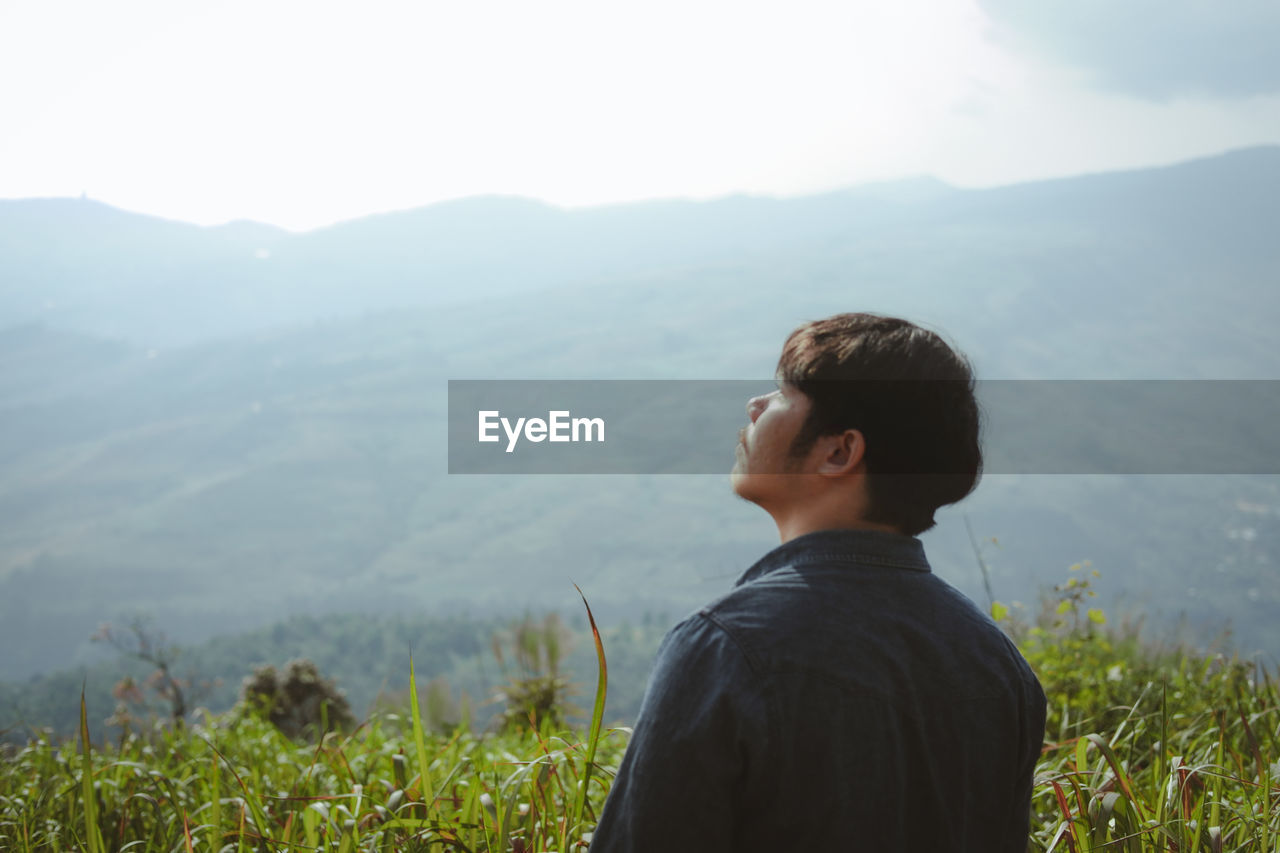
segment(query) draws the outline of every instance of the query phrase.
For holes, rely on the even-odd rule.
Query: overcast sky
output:
[[[966,187],[1171,162],[1280,139],[1280,4],[1272,0],[799,0],[780,2],[489,0],[393,2],[240,2],[0,0],[0,198],[88,195],[119,207],[204,224],[247,218],[300,230],[376,212],[480,193],[519,194],[573,206],[672,196],[703,198],[738,192],[791,195],[927,173]]]

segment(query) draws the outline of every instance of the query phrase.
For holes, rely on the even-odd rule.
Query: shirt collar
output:
[[[833,529],[811,532],[779,545],[761,558],[737,580],[735,587],[782,568],[817,562],[826,563],[853,563],[864,565],[885,566],[925,572],[931,571],[921,541],[914,537],[874,530]]]

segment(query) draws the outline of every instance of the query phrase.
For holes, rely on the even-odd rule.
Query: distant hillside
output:
[[[689,608],[721,591],[776,539],[766,516],[731,497],[721,477],[451,477],[445,474],[445,382],[451,378],[769,378],[784,334],[800,321],[848,309],[900,313],[946,330],[990,378],[1276,378],[1280,254],[1269,234],[1280,217],[1280,148],[1263,148],[1161,169],[969,192],[920,181],[791,200],[740,198],[565,211],[518,199],[477,199],[375,217],[299,235],[245,223],[209,229],[141,217],[83,200],[0,201],[0,647],[0,678],[17,678],[84,660],[97,623],[143,609],[183,642],[256,627],[290,614],[361,610],[514,613],[527,606],[573,607],[576,580],[606,622]],[[985,546],[999,597],[1033,602],[1038,585],[1060,581],[1065,565],[1089,557],[1103,573],[1102,591],[1130,599],[1163,625],[1185,611],[1195,625],[1232,621],[1243,643],[1280,653],[1280,632],[1271,616],[1280,600],[1280,485],[1275,477],[993,477],[925,539],[940,573],[981,599],[982,589],[961,514],[1000,546]]]
[[[381,703],[400,708],[408,691],[409,656],[412,652],[420,691],[433,681],[446,688],[456,710],[465,697],[477,728],[503,709],[497,694],[519,670],[505,670],[493,653],[493,642],[501,643],[509,656],[513,620],[453,613],[442,616],[358,614],[325,617],[295,616],[249,632],[218,636],[198,644],[177,648],[172,672],[182,683],[192,713],[199,706],[219,713],[235,705],[244,679],[260,664],[283,669],[291,659],[310,659],[324,676],[334,680],[359,718],[363,720]],[[84,687],[90,726],[96,731],[118,706],[112,688],[128,675],[139,685],[152,713],[164,717],[170,708],[145,685],[154,667],[107,649],[87,664],[8,684],[0,680],[0,742],[24,743],[34,729],[51,727],[59,737],[72,738],[79,724],[79,697]],[[648,614],[639,623],[611,625],[602,632],[609,666],[607,722],[633,722],[657,645],[673,619],[669,614]],[[563,656],[558,671],[572,686],[569,702],[583,717],[597,677],[595,647],[582,610],[566,613],[562,625]],[[541,625],[547,614],[528,614]],[[147,711],[136,706],[130,711],[145,718]],[[115,625],[127,637],[127,627]]]
[[[464,303],[579,284],[598,289],[619,281],[660,280],[723,271],[739,277],[742,289],[813,288],[829,275],[878,297],[916,305],[986,302],[1010,313],[1008,320],[1046,325],[1047,312],[1093,312],[1118,296],[1129,320],[1158,301],[1196,297],[1211,275],[1233,278],[1219,296],[1267,297],[1265,283],[1242,282],[1272,259],[1270,232],[1280,206],[1280,148],[1267,146],[1162,169],[1049,181],[990,190],[960,191],[923,179],[790,200],[738,197],[706,202],[656,202],[569,211],[518,198],[476,198],[348,222],[301,235],[249,223],[203,228],[119,211],[89,200],[0,201],[0,315],[13,324],[36,322],[160,348],[395,308]],[[1174,303],[1147,320],[1158,325],[1178,314]]]

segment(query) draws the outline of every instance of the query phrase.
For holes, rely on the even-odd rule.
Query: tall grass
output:
[[[1083,851],[1274,851],[1280,836],[1280,811],[1276,807],[1277,710],[1280,704],[1274,685],[1268,678],[1235,692],[1229,689],[1230,676],[1213,676],[1213,686],[1223,687],[1214,705],[1185,703],[1172,683],[1149,684],[1140,701],[1129,707],[1124,721],[1108,731],[1092,732],[1048,743],[1038,773],[1035,807],[1038,823],[1035,849]]]
[[[509,734],[474,733],[463,728],[447,735],[425,731],[419,713],[378,715],[347,736],[328,735],[318,746],[287,741],[272,725],[249,718],[214,717],[187,728],[129,735],[120,743],[91,749],[87,719],[76,742],[55,743],[43,738],[4,754],[0,767],[0,849],[18,851],[295,851],[571,851],[585,848],[625,745],[625,730],[601,727],[608,670],[592,616],[600,667],[595,706],[586,735],[553,731],[545,724]],[[1150,651],[1131,634],[1107,633],[1101,613],[1074,613],[1071,606],[1051,611],[1054,618],[1012,631],[1045,684],[1052,712],[1032,800],[1031,851],[1150,853],[1280,850],[1280,689],[1268,671],[1226,656]]]
[[[1265,667],[1226,654],[1145,645],[1135,627],[1108,631],[1106,613],[1088,606],[1094,595],[1088,573],[1078,564],[1033,626],[1014,627],[1013,634],[1044,685],[1049,701],[1048,732],[1035,787],[1032,849],[1048,851],[1142,853],[1149,851],[1255,851],[1271,853],[1280,849],[1279,767],[1280,753],[1280,690]]]
[[[589,733],[585,741],[534,727],[530,732],[474,735],[463,728],[446,737],[426,732],[418,704],[416,678],[410,657],[410,719],[391,713],[372,719],[346,737],[330,734],[316,747],[294,744],[269,723],[246,715],[224,715],[180,730],[157,728],[146,735],[130,734],[118,745],[93,749],[82,696],[79,747],[42,738],[4,754],[0,772],[0,850],[177,851],[317,850],[356,851],[532,851],[584,849],[609,785],[599,765],[616,766],[625,743],[620,739],[600,735],[608,673],[602,641],[584,596],[598,657],[599,679]],[[418,771],[410,776],[406,748],[415,756]]]
[[[88,771],[72,747],[39,740],[5,758],[0,779],[0,849],[18,851],[53,850],[257,850],[318,849],[331,850],[569,850],[581,841],[582,827],[569,819],[581,807],[590,827],[603,801],[604,786],[592,788],[580,807],[578,782],[587,771],[585,744],[569,737],[429,735],[425,738],[431,773],[441,780],[431,803],[425,801],[416,775],[406,778],[404,755],[414,739],[408,721],[389,716],[368,722],[357,733],[312,747],[288,742],[270,724],[244,719],[232,730],[216,720],[181,731],[157,731],[147,738],[132,736],[121,745],[91,750]],[[623,742],[606,736],[598,751],[605,762],[616,765]]]

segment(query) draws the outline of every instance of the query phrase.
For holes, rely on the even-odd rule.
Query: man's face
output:
[[[803,489],[803,478],[789,475],[808,473],[808,457],[791,457],[790,452],[793,442],[808,417],[812,402],[805,394],[784,382],[779,382],[778,390],[750,399],[747,404],[748,425],[740,431],[731,481],[736,494],[769,510],[780,508]]]

